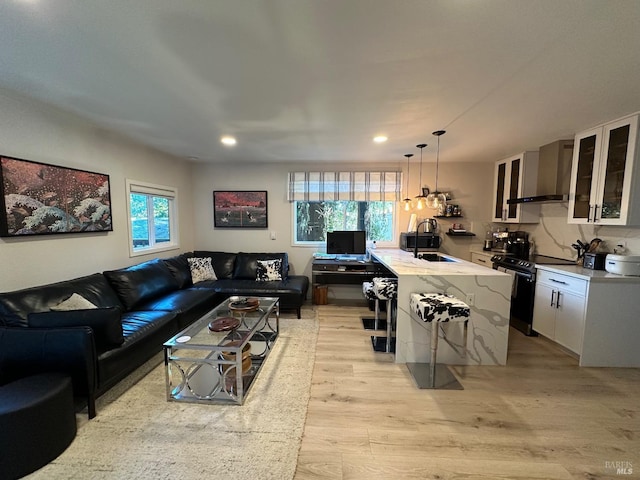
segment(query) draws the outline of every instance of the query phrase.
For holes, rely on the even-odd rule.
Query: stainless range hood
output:
[[[537,181],[537,195],[512,199],[507,199],[507,204],[513,204],[537,202],[537,203],[550,202],[567,201],[570,181],[574,140],[559,140],[547,145],[540,147],[539,152],[538,178]]]

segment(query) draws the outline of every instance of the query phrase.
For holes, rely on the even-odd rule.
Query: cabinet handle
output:
[[[553,307],[554,305],[554,299],[556,291],[554,290],[552,290],[551,295],[551,299],[550,306]]]
[[[591,214],[593,206],[590,203],[588,209],[587,223],[591,222]]]
[[[561,292],[559,291],[557,292],[556,301],[556,309],[559,309],[561,305],[560,304],[560,300]]]
[[[485,263],[486,265],[487,261],[486,260],[479,258],[477,258],[477,262],[478,261],[482,263]]]
[[[593,222],[595,223],[597,220],[597,215],[598,205],[594,205],[594,209]]]
[[[557,280],[553,278],[550,278],[550,282],[551,280],[552,282],[564,285],[568,285],[568,282]]]

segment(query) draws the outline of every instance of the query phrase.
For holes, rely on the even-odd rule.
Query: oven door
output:
[[[535,289],[535,274],[528,272],[522,272],[503,267],[499,265],[496,269],[508,274],[512,277],[512,285],[510,315],[510,326],[514,327],[528,336],[538,336],[532,327]]]

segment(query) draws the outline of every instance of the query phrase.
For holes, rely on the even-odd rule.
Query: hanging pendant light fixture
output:
[[[426,201],[428,208],[435,209],[441,209],[446,203],[446,197],[443,193],[438,191],[438,181],[439,159],[440,140],[440,136],[447,132],[443,130],[433,131],[432,134],[438,137],[437,149],[436,168],[435,185],[435,190],[428,195]]]
[[[416,207],[419,211],[426,207],[426,197],[423,193],[422,186],[422,166],[423,152],[423,148],[427,146],[427,144],[419,144],[415,146],[420,149],[420,159],[419,182],[419,194],[415,197],[416,201]]]
[[[413,207],[413,203],[411,199],[409,197],[409,164],[410,158],[414,155],[412,154],[406,154],[404,155],[407,159],[407,186],[406,190],[407,196],[402,202],[403,209],[406,211],[410,211]]]

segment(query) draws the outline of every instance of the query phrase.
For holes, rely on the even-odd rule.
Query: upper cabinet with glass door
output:
[[[580,224],[625,225],[640,225],[640,193],[637,188],[634,196],[633,185],[638,185],[639,176],[636,161],[638,134],[638,114],[580,133],[576,135],[568,209],[568,223]]]
[[[503,223],[539,223],[539,205],[523,203],[519,204],[508,204],[506,200],[535,195],[537,186],[538,151],[527,151],[504,160],[496,162],[494,180],[494,192],[492,221]]]

